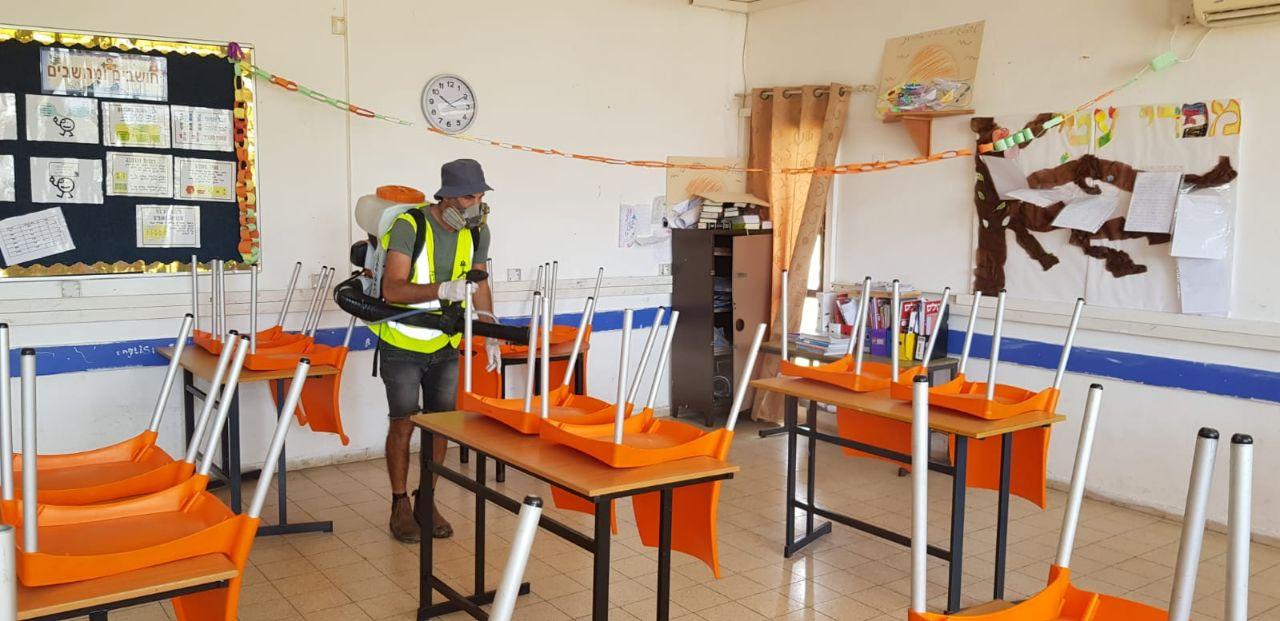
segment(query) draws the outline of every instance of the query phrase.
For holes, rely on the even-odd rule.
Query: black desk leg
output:
[[[998,508],[994,584],[994,599],[1003,599],[1004,595],[1010,492],[1010,479],[1014,433],[1007,433],[1002,435],[1000,485],[998,500]]]
[[[968,438],[963,436],[955,436],[955,469],[953,481],[951,528],[947,612],[952,613],[959,610],[962,592],[963,544],[964,546],[965,523]]]
[[[225,436],[222,443],[222,455],[225,473],[229,479],[230,495],[230,506],[235,514],[242,514],[242,477],[241,466],[240,431],[239,392],[237,389],[231,400],[228,417],[225,429]]]
[[[475,493],[474,566],[474,586],[473,595],[479,599],[485,592],[485,567],[486,557],[485,553],[486,513],[486,501],[483,494]],[[476,455],[475,478],[476,484],[483,489],[486,485],[486,479],[487,459],[485,454],[477,451]],[[424,529],[423,537],[430,536],[431,529]]]
[[[673,492],[672,488],[663,488],[660,492],[660,524],[658,562],[657,613],[656,620],[661,621],[669,620],[671,555],[671,540]]]
[[[788,434],[787,449],[785,536],[784,557],[789,558],[792,553],[791,549],[795,536],[795,509],[797,445],[797,432],[798,398],[789,395],[784,397],[784,408],[785,426]]]
[[[758,430],[758,437],[765,438],[786,433],[787,431],[785,426],[776,426],[776,427]]]
[[[97,611],[90,613],[89,618],[90,621],[107,621],[108,617],[107,611]]]
[[[415,508],[416,517],[419,524],[427,525],[420,540],[419,599],[418,619],[425,619],[426,611],[432,607],[433,537],[431,536],[432,512],[434,505],[434,487],[431,483],[432,474],[429,468],[431,458],[429,448],[420,455],[420,489],[418,503]],[[432,447],[434,434],[422,428],[420,438],[422,447]]]
[[[807,502],[810,509],[806,514],[806,534],[811,535],[814,530],[814,514],[811,509],[816,506],[815,501],[817,436],[815,432],[817,427],[817,403],[810,399],[807,409],[807,420],[806,424],[810,431],[808,438],[807,479]]]
[[[194,396],[190,390],[194,385],[194,377],[191,371],[183,369],[183,400],[184,422],[184,433],[185,443],[188,447],[195,429],[193,429],[195,422],[194,413]]]
[[[608,620],[609,602],[611,526],[611,500],[606,498],[597,498],[594,503],[594,561],[593,574],[592,617],[593,621],[604,621]]]

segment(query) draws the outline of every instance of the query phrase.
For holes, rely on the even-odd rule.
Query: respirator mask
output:
[[[447,207],[442,210],[442,217],[447,225],[455,229],[460,230],[464,228],[475,229],[485,222],[490,209],[487,203],[479,202],[469,207],[462,207],[455,202],[453,205]]]

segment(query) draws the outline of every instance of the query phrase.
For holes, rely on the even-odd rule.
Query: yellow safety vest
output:
[[[473,246],[471,230],[464,228],[459,232],[452,270],[447,278],[433,279],[435,275],[433,227],[428,223],[425,232],[418,232],[414,218],[407,212],[396,218],[409,223],[416,233],[425,235],[425,242],[422,250],[411,267],[409,282],[415,284],[427,284],[462,278],[472,268]],[[375,324],[376,332],[384,342],[399,348],[424,353],[433,353],[448,345],[456,347],[461,343],[462,335],[456,334],[451,337],[438,330],[409,325],[393,321]],[[399,307],[417,309],[433,309],[438,315],[441,304],[438,299]],[[390,227],[380,240],[382,249],[386,251],[389,245]]]

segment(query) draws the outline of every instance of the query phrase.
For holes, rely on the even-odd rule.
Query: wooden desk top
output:
[[[40,587],[17,586],[18,619],[32,619],[159,594],[186,588],[213,584],[236,577],[239,572],[225,555],[211,554],[125,573],[77,583]]]
[[[193,343],[184,348],[180,363],[183,368],[204,381],[210,381],[215,374],[218,357],[198,346]],[[294,374],[294,368],[269,371],[255,371],[244,368],[239,378],[239,383],[245,383],[283,379],[291,379]],[[310,368],[308,377],[335,375],[339,373],[338,368],[328,365],[315,365]],[[157,348],[156,352],[167,359],[172,359],[173,349],[170,345]]]
[[[912,420],[912,405],[908,402],[900,401],[890,398],[888,389],[865,393],[857,393],[832,385],[807,379],[780,377],[756,380],[750,384],[754,388],[841,407],[848,408],[898,421],[908,422]],[[930,407],[929,418],[929,427],[934,430],[976,439],[981,439],[1015,431],[1045,426],[1066,420],[1065,416],[1048,412],[1032,412],[1001,420],[988,420],[937,407]]]
[[[834,362],[841,359],[845,355],[818,355],[801,351],[793,345],[789,350],[789,354],[795,358],[802,358],[808,360],[818,360],[825,363]],[[958,366],[959,360],[952,357],[941,357],[932,359],[929,365],[930,370]],[[780,341],[774,340],[762,343],[762,351],[777,355],[781,353]],[[867,354],[863,360],[888,364],[890,359],[884,356],[876,356]],[[903,369],[909,368],[913,363],[903,361],[902,365]]]
[[[519,434],[502,424],[477,413],[458,411],[413,415],[412,420],[418,426],[484,453],[586,497],[595,497],[622,493],[655,486],[718,476],[728,477],[740,471],[738,466],[708,457],[696,457],[640,468],[615,469],[593,458],[569,448],[545,441],[538,437]]]

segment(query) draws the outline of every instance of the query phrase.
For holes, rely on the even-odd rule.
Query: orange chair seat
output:
[[[683,422],[654,419],[650,409],[646,409],[624,421],[622,444],[614,444],[614,424],[574,425],[554,421],[541,427],[540,434],[543,439],[573,448],[615,468],[633,468],[663,463],[694,456],[720,454],[721,445],[727,446],[732,439],[733,433],[724,429],[708,432]]]
[[[981,382],[969,382],[961,374],[952,380],[930,389],[930,404],[989,420],[999,420],[1034,411],[1055,411],[1060,391],[1053,388],[1047,388],[1037,393],[1020,387],[1002,384],[996,384],[993,400],[986,400],[987,383]],[[901,379],[890,387],[891,398],[908,401],[912,400],[910,381],[904,383]]]
[[[61,505],[87,505],[154,492],[176,484],[190,477],[194,470],[192,465],[174,459],[154,444],[156,433],[145,431],[137,436],[113,445],[79,453],[48,455],[41,455],[38,461],[39,490],[37,499],[42,503]],[[16,494],[20,496],[23,464],[21,454],[14,456]]]
[[[258,368],[256,358],[272,354],[290,353],[301,354],[314,342],[311,337],[296,333],[285,333],[279,325],[259,333],[256,342],[256,353],[245,357],[245,368],[251,370],[270,370],[270,368]],[[192,337],[195,344],[213,355],[220,355],[224,341],[220,340],[215,340],[210,332],[195,330]]]
[[[970,615],[908,612],[908,621],[1166,621],[1168,613],[1150,606],[1121,598],[1093,593],[1076,588],[1070,581],[1070,570],[1052,565],[1047,586],[1037,594],[999,611]]]
[[[524,399],[505,399],[467,394],[463,394],[458,406],[462,410],[477,412],[500,422],[525,435],[537,435],[542,424],[541,413],[541,395],[532,397],[530,412],[524,412]],[[576,424],[595,424],[612,423],[615,416],[613,405],[595,398],[572,394],[569,386],[561,386],[552,390],[549,397],[549,419]],[[631,414],[632,404],[627,404],[627,414]]]
[[[841,387],[854,392],[870,392],[890,387],[892,374],[892,366],[887,364],[864,361],[861,374],[853,373],[856,363],[852,355],[847,355],[839,360],[829,363],[812,366],[804,366],[785,361],[780,363],[780,373],[789,376],[806,378]]]
[[[297,424],[307,426],[314,432],[337,434],[343,446],[350,444],[350,440],[343,427],[341,412],[341,385],[345,363],[349,350],[345,347],[311,343],[302,354],[258,354],[257,358],[264,358],[271,371],[296,368],[300,358],[307,357],[313,366],[326,365],[339,369],[337,374],[311,378],[304,384],[299,404],[294,413]],[[268,390],[278,409],[283,395],[277,393],[277,382],[268,382]],[[285,380],[283,384],[286,393],[292,380]]]

